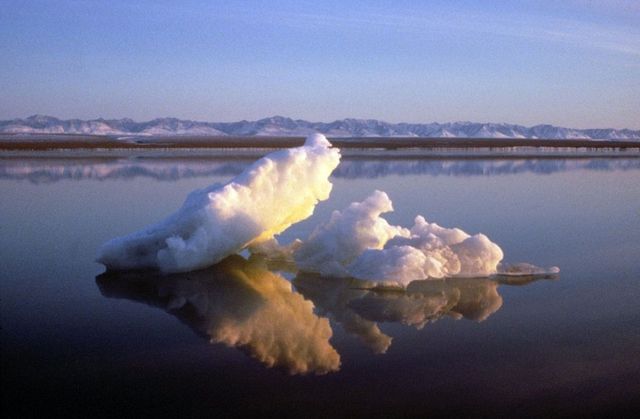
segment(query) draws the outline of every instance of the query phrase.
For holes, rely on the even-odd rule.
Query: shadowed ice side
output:
[[[207,337],[211,343],[222,343],[228,346],[240,348],[267,366],[285,369],[292,374],[316,373],[321,374],[338,370],[340,365],[340,357],[329,341],[332,331],[328,320],[313,313],[313,304],[298,293],[293,291],[290,282],[281,276],[268,270],[263,259],[254,256],[248,260],[235,255],[208,269],[186,273],[167,275],[148,271],[108,272],[98,276],[96,281],[103,295],[107,297],[128,299],[159,307],[176,316],[200,335]]]
[[[385,353],[391,344],[392,338],[381,331],[378,325],[379,322],[399,323],[421,329],[428,323],[447,317],[455,319],[466,319],[478,322],[484,321],[501,308],[504,302],[498,291],[499,285],[525,285],[541,279],[557,279],[557,275],[551,274],[512,276],[498,276],[491,278],[450,278],[443,280],[421,280],[411,282],[405,290],[379,290],[368,288],[371,284],[367,281],[322,276],[311,274],[299,274],[293,282],[297,290],[314,303],[321,314],[329,317],[344,328],[347,333],[355,336],[375,353]]]

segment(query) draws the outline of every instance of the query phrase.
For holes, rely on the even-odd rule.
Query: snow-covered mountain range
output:
[[[253,121],[225,122],[205,122],[167,118],[161,118],[143,122],[137,122],[127,118],[122,119],[64,120],[49,116],[34,115],[27,118],[0,121],[0,133],[45,134],[89,134],[123,136],[151,136],[174,135],[205,136],[305,136],[313,132],[319,132],[331,137],[419,137],[442,138],[448,137],[467,138],[510,138],[555,139],[634,140],[640,140],[640,130],[620,129],[575,129],[546,125],[526,126],[502,123],[484,123],[464,122],[442,123],[388,123],[383,121],[368,119],[343,119],[328,123],[299,120],[278,116]]]

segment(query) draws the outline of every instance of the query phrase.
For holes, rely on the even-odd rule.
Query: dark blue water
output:
[[[404,293],[365,291],[353,283],[296,275],[257,258],[236,257],[203,272],[163,277],[149,273],[103,274],[103,267],[93,262],[97,248],[109,238],[136,230],[176,210],[190,190],[231,178],[254,158],[226,153],[205,158],[0,158],[0,230],[3,412],[12,417],[65,415],[132,416],[304,414],[310,416],[488,416],[492,415],[603,416],[639,411],[640,401],[640,160],[636,158],[538,159],[427,159],[420,157],[385,159],[374,156],[345,159],[334,175],[332,197],[319,205],[313,217],[283,233],[283,241],[305,236],[333,210],[365,197],[376,188],[388,192],[396,210],[386,218],[391,222],[410,226],[417,213],[446,227],[459,227],[470,233],[483,232],[503,248],[506,261],[560,266],[560,276],[516,282],[501,278],[428,282],[416,285]]]

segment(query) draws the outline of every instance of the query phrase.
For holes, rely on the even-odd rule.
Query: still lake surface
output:
[[[91,414],[95,416],[257,414],[267,413],[348,416],[526,415],[571,416],[639,412],[640,396],[640,159],[637,155],[499,158],[456,155],[435,158],[417,153],[347,153],[332,178],[334,186],[330,199],[319,204],[313,216],[282,234],[281,242],[305,237],[335,209],[341,209],[378,189],[388,193],[396,210],[385,217],[393,224],[411,225],[416,214],[446,227],[458,227],[472,234],[482,232],[503,249],[506,261],[561,267],[559,276],[521,282],[500,278],[424,282],[404,293],[367,291],[348,283],[281,271],[257,258],[235,257],[210,270],[166,277],[150,274],[103,275],[104,267],[94,262],[98,247],[110,238],[134,231],[175,211],[191,190],[231,179],[263,152],[217,151],[206,155],[100,154],[57,153],[0,157],[0,230],[3,412],[13,417]]]

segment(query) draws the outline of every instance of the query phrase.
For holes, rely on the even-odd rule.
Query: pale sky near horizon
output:
[[[349,117],[378,119],[393,122],[448,122],[453,121],[504,122],[531,125],[544,123],[577,128],[640,128],[640,0],[410,1],[403,0],[339,1],[95,1],[91,0],[31,1],[0,0],[0,119],[12,119],[38,113],[64,118],[131,118],[142,121],[164,116],[211,121],[231,121],[281,115],[313,121],[330,121]]]

